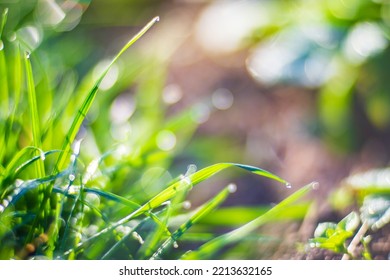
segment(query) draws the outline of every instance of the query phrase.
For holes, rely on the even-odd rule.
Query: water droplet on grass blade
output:
[[[312,185],[313,190],[317,190],[319,187],[319,183],[317,182],[312,182],[311,187]]]
[[[132,234],[133,238],[134,238],[142,245],[144,242],[143,238],[136,232],[133,232]]]
[[[188,209],[192,208],[190,207],[192,206],[190,201],[184,201],[183,204],[183,208],[188,210]]]
[[[68,178],[69,178],[69,180],[73,182],[75,179],[75,175],[74,174],[70,174]]]
[[[237,190],[237,185],[235,184],[229,184],[228,187],[229,192],[231,193],[235,193]]]
[[[292,185],[291,184],[287,182],[286,185],[285,183],[286,188],[291,189],[292,187]]]
[[[159,22],[160,21],[160,17],[158,16],[154,18],[154,22]]]
[[[8,40],[11,42],[14,42],[15,41],[17,37],[15,32],[13,32],[8,36]]]
[[[9,205],[9,201],[5,199],[4,199],[2,203],[2,204],[5,208]]]
[[[179,246],[177,242],[176,241],[173,243],[173,247],[177,249]]]
[[[197,166],[194,164],[190,164],[189,166],[188,164],[187,170],[185,176],[188,176],[194,174],[197,170]]]

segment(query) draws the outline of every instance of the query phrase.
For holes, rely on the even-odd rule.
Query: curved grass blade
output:
[[[129,208],[131,212],[139,208],[141,206],[138,204],[130,200],[112,193],[93,188],[84,188],[84,192],[89,193],[93,193],[103,197],[110,200],[121,204]]]
[[[258,175],[274,179],[275,180],[287,184],[287,182],[279,177],[265,170],[251,166],[233,163],[220,163],[205,168],[198,171],[192,174],[187,177],[183,176],[178,178],[172,182],[161,192],[151,199],[146,203],[136,210],[132,212],[127,216],[114,223],[110,226],[97,233],[89,239],[92,240],[104,234],[113,230],[117,227],[125,223],[138,216],[148,212],[158,207],[173,197],[190,183],[193,187],[194,186],[207,179],[211,177],[217,173],[227,168],[232,167],[237,167],[251,172]],[[187,184],[183,184],[183,180],[187,182]]]
[[[153,198],[146,204],[141,208],[137,211],[143,212],[156,207],[160,205],[164,202],[172,198],[176,193],[182,189],[186,185],[181,183],[181,179],[187,180],[194,186],[211,177],[223,170],[232,167],[237,167],[261,176],[269,178],[288,185],[288,182],[281,178],[263,169],[258,168],[253,166],[245,165],[234,163],[221,163],[212,165],[190,175],[180,179],[169,186],[165,190],[161,192]]]
[[[131,231],[124,236],[107,251],[101,258],[101,260],[109,259],[115,251],[119,249],[121,245],[123,245],[126,240],[130,237],[134,235],[134,233],[136,233],[138,228],[151,219],[157,218],[159,220],[152,212],[151,215],[142,220],[135,226],[131,229]]]
[[[8,111],[8,85],[7,74],[6,61],[4,53],[4,43],[2,40],[4,27],[6,23],[8,14],[8,8],[4,9],[1,16],[0,31],[0,94],[3,113]]]
[[[135,206],[137,208],[141,207],[134,202],[127,199],[108,192],[96,189],[84,188],[79,192],[94,193],[112,201],[117,202],[129,208],[132,212]],[[171,236],[171,233],[165,223],[163,223],[157,215],[151,212],[144,213],[148,220],[150,219],[156,223],[162,229],[166,236]],[[90,238],[76,245],[76,247],[67,251],[63,256],[65,256],[78,251],[82,248],[94,241],[94,238]],[[73,199],[77,199],[77,195],[69,193],[65,190],[58,188],[54,188],[53,191],[64,195]],[[96,211],[98,211],[100,217],[102,217],[105,223],[111,226],[111,222],[106,218],[102,212],[94,206],[91,205],[85,201],[82,202],[89,207],[94,207]],[[119,241],[115,244],[119,243],[117,246],[124,242],[127,237],[119,238]],[[108,254],[108,251],[106,254],[110,255],[112,252]],[[111,248],[115,251],[117,249]],[[115,228],[112,229],[114,232]],[[104,257],[107,258],[108,256]],[[113,246],[116,247],[116,245]]]
[[[213,226],[236,227],[241,226],[260,216],[264,214],[272,208],[271,206],[258,206],[250,207],[234,206],[232,207],[228,207],[220,208],[210,214],[202,219],[202,225]],[[290,206],[286,206],[286,210],[284,215],[275,216],[275,220],[281,221],[290,220],[300,220],[304,218],[308,211],[311,204],[311,202],[304,201],[304,202]]]
[[[63,152],[60,154],[56,164],[54,172],[58,172],[65,167],[66,160],[66,156],[69,152],[71,148],[71,145],[75,139],[80,127],[86,116],[95,98],[97,92],[101,83],[108,72],[114,64],[125,51],[147,32],[159,19],[158,17],[155,17],[124,46],[110,63],[105,70],[100,76],[97,80],[94,85],[85,98],[83,103],[79,109],[75,118],[65,138],[65,141],[62,148]]]
[[[274,220],[278,216],[282,214],[286,211],[286,207],[291,206],[304,196],[311,190],[316,187],[317,183],[312,183],[303,187],[288,197],[268,211],[264,214],[248,223],[234,230],[220,236],[208,242],[201,246],[198,250],[185,254],[181,259],[209,259],[220,250],[220,249],[229,244],[235,243],[241,240],[250,234],[259,227],[266,223]]]
[[[11,161],[5,166],[4,173],[3,171],[1,175],[0,173],[0,182],[11,176],[16,170],[18,165],[20,164],[20,162],[24,156],[28,154],[30,149],[40,149],[30,146],[28,146],[19,151],[13,157]]]
[[[60,152],[59,150],[53,150],[45,152],[44,152],[40,149],[36,147],[30,146],[28,146],[19,151],[13,158],[9,164],[7,165],[3,174],[3,180],[12,180],[18,176],[18,174],[31,164],[36,161],[43,158],[46,158],[48,155]],[[39,156],[35,156],[21,163],[24,157],[30,153],[30,150],[34,150],[38,152],[39,152]]]
[[[11,202],[10,200],[9,206],[11,205],[15,205],[20,199],[22,197],[29,191],[33,190],[44,184],[48,183],[53,182],[58,179],[68,175],[68,171],[64,171],[59,173],[55,175],[50,175],[45,177],[27,181],[24,182],[17,188],[18,190],[14,196],[13,196]]]
[[[150,259],[153,260],[161,259],[161,256],[168,250],[174,246],[179,238],[185,234],[187,230],[188,230],[201,219],[206,216],[212,211],[224,202],[231,192],[231,187],[230,185],[225,188],[212,199],[199,208],[196,212],[188,221],[183,224],[173,233],[171,237],[166,240],[155,252]]]
[[[30,59],[30,55],[26,52],[25,59],[25,66],[27,83],[28,101],[30,112],[32,129],[33,145],[39,149],[42,147],[41,140],[40,125],[40,121],[38,113],[37,100],[35,91],[35,87],[32,70]],[[38,161],[37,164],[36,174],[37,178],[41,178],[45,176],[45,173],[43,161]]]
[[[137,259],[145,259],[150,257],[154,253],[164,237],[164,230],[168,227],[168,223],[170,219],[174,214],[176,206],[180,205],[184,200],[190,190],[193,186],[191,180],[185,180],[189,176],[195,173],[196,169],[196,165],[189,165],[185,174],[180,181],[180,191],[171,199],[167,205],[166,209],[166,213],[163,219],[163,225],[157,227],[155,231],[148,235],[148,237],[137,253]]]

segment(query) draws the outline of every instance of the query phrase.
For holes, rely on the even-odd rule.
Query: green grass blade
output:
[[[139,208],[141,206],[140,205],[130,200],[112,193],[98,189],[92,188],[84,188],[84,192],[89,193],[94,193],[107,199],[121,204],[129,208],[130,211],[133,211]]]
[[[15,114],[21,98],[22,86],[23,78],[22,65],[22,61],[23,61],[19,43],[15,42],[14,44],[13,42],[13,48],[14,52],[12,61],[13,71],[12,83],[11,83],[13,88],[14,108]]]
[[[195,173],[185,177],[183,179],[188,181],[194,186],[211,177],[221,171],[228,168],[233,167],[237,167],[261,176],[269,178],[285,184],[289,184],[285,180],[265,170],[256,167],[234,163],[220,163],[205,168]],[[143,212],[149,210],[147,209],[152,209],[160,205],[164,202],[172,198],[176,193],[182,189],[185,185],[181,183],[181,180],[178,180],[168,187],[163,191],[153,198],[138,211]]]
[[[166,240],[156,251],[151,258],[153,260],[161,259],[162,254],[176,244],[177,240],[182,236],[195,224],[210,213],[216,208],[223,203],[232,191],[232,187],[230,185],[225,188],[212,199],[199,208],[196,212],[188,221],[184,223],[173,233],[171,237]]]
[[[32,129],[33,145],[40,150],[42,146],[41,142],[40,121],[38,112],[37,101],[35,90],[35,86],[33,76],[31,64],[30,59],[30,55],[26,53],[25,58],[25,62],[26,76],[27,84],[28,102],[30,110],[31,121]],[[41,178],[45,176],[44,166],[43,162],[44,158],[42,158],[42,161],[38,161],[37,164],[36,174],[37,178]]]
[[[62,172],[55,175],[52,175],[41,178],[31,180],[23,182],[18,188],[18,192],[14,195],[10,201],[9,205],[15,205],[26,193],[34,190],[44,184],[56,181],[58,179],[68,175],[68,172]]]
[[[311,190],[316,187],[317,183],[312,183],[303,187],[288,197],[261,216],[242,226],[232,231],[222,235],[208,242],[201,246],[198,250],[188,253],[181,258],[184,259],[209,259],[223,247],[229,244],[235,243],[243,239],[250,234],[259,227],[265,224],[265,223],[273,221],[276,217],[280,215],[286,211],[286,207],[291,206],[304,196]]]
[[[2,103],[1,109],[3,114],[8,115],[5,113],[7,113],[9,109],[8,90],[8,80],[7,65],[5,56],[4,51],[5,48],[3,40],[2,41],[3,35],[3,30],[7,20],[8,11],[7,7],[6,9],[4,9],[1,16],[0,31],[0,91],[1,105]]]
[[[97,233],[89,239],[93,239],[99,237],[99,236],[108,232],[138,216],[143,214],[159,206],[173,197],[180,191],[182,190],[190,184],[194,186],[207,179],[211,177],[217,173],[227,168],[232,167],[237,167],[251,172],[258,175],[274,179],[275,180],[287,184],[287,182],[279,177],[265,170],[251,166],[239,164],[231,163],[220,163],[205,168],[187,176],[180,177],[167,186],[165,189],[135,211],[132,212],[127,216],[114,223],[110,226]]]
[[[2,37],[4,28],[7,20],[8,14],[8,8],[5,8],[2,13],[1,17],[0,32],[0,40]]]
[[[2,111],[1,113],[5,115],[4,117],[6,116],[9,110],[9,96],[8,79],[7,64],[5,55],[4,44],[0,37],[0,87],[1,107]]]
[[[100,85],[102,81],[108,72],[114,64],[125,51],[147,32],[159,19],[158,17],[153,19],[126,44],[119,52],[107,67],[97,80],[94,85],[85,98],[83,103],[79,109],[75,118],[65,138],[65,141],[62,148],[63,152],[60,154],[56,164],[54,172],[57,172],[64,168],[66,163],[66,155],[70,153],[71,145],[75,139],[80,127],[84,120],[94,100]]]
[[[166,209],[166,213],[162,220],[163,224],[158,226],[155,231],[150,234],[141,247],[137,254],[137,259],[146,259],[150,257],[154,253],[161,242],[162,238],[165,238],[164,234],[168,226],[168,223],[170,219],[175,213],[177,206],[181,205],[190,190],[193,186],[190,180],[180,180],[180,191],[176,193],[176,194],[172,199],[167,205]],[[186,173],[183,178],[193,174],[196,170],[196,166],[190,165],[187,169]],[[170,232],[168,236],[171,236]]]
[[[264,214],[271,209],[271,206],[258,206],[250,207],[234,206],[232,207],[228,207],[220,208],[210,214],[202,219],[202,225],[213,226],[235,227],[240,226],[251,221]],[[302,220],[305,216],[310,207],[311,203],[306,201],[292,206],[286,206],[286,210],[284,214],[285,215],[275,216],[275,220],[281,221],[292,220]]]
[[[49,155],[60,152],[59,150],[53,150],[44,152],[36,147],[28,146],[19,151],[12,159],[6,167],[4,171],[0,176],[0,185],[3,180],[14,180],[19,174],[23,170],[34,162],[40,159],[45,158]],[[31,156],[31,150],[39,152],[39,156],[35,156],[26,160],[24,158]]]
[[[150,219],[151,218],[147,217],[131,229],[131,231],[124,236],[107,251],[101,258],[101,260],[105,260],[110,259],[114,252],[120,248],[128,238],[129,238],[135,233],[136,233],[138,228]]]

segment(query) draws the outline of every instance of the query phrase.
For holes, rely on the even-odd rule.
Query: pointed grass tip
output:
[[[154,17],[152,21],[155,22],[159,22],[160,21],[160,17],[159,16],[155,16],[157,17]]]

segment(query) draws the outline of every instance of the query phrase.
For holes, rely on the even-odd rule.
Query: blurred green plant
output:
[[[54,258],[65,259],[131,259],[206,258],[217,257],[223,247],[241,242],[263,224],[275,221],[303,218],[308,208],[308,203],[297,202],[311,189],[312,184],[302,188],[272,208],[263,209],[237,208],[239,213],[250,214],[233,224],[227,219],[202,221],[214,211],[214,215],[226,215],[225,209],[216,210],[235,189],[235,185],[229,185],[204,204],[190,211],[186,198],[192,188],[223,170],[234,167],[287,184],[284,180],[262,169],[241,164],[221,163],[209,166],[197,171],[195,165],[190,165],[184,175],[172,176],[168,169],[176,156],[192,136],[198,124],[199,112],[198,103],[176,114],[167,114],[167,106],[160,98],[165,85],[166,63],[154,57],[146,58],[139,54],[123,54],[126,50],[154,25],[158,18],[153,19],[126,44],[113,59],[100,61],[93,67],[84,61],[94,47],[93,43],[78,42],[74,38],[60,35],[62,31],[71,30],[78,22],[89,1],[75,1],[73,6],[63,6],[53,1],[27,1],[27,3],[15,3],[8,8],[3,8],[0,29],[0,92],[1,96],[0,129],[0,259]],[[219,236],[214,235],[220,225],[238,227],[234,230]],[[197,243],[205,244],[190,253],[184,254]],[[87,65],[93,70],[85,70]]]
[[[351,1],[335,0],[318,1],[303,0],[299,1],[259,1],[258,7],[265,16],[258,20],[258,27],[249,34],[246,46],[250,46],[251,52],[247,66],[253,77],[263,84],[271,86],[277,84],[292,84],[315,90],[318,94],[317,101],[320,136],[336,151],[344,153],[354,151],[367,141],[367,137],[388,137],[390,118],[388,106],[390,99],[387,77],[389,56],[390,6],[387,1],[377,1],[355,0]],[[250,4],[257,1],[244,1]]]
[[[352,207],[358,208],[358,212],[352,212],[337,224],[328,222],[319,224],[314,234],[314,238],[310,240],[311,246],[330,250],[339,253],[346,254],[344,258],[359,258],[359,254],[357,248],[360,244],[360,257],[367,259],[371,259],[370,247],[369,244],[372,239],[372,235],[376,233],[390,223],[390,218],[390,171],[387,167],[383,169],[375,169],[352,175],[344,180],[341,185],[329,198],[331,207],[339,211],[343,211]],[[351,241],[347,247],[347,240]],[[359,225],[359,230],[356,232]]]

